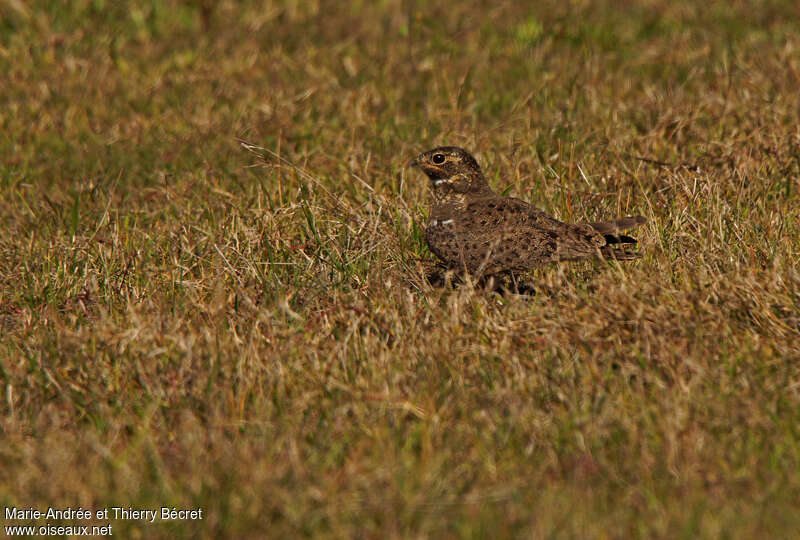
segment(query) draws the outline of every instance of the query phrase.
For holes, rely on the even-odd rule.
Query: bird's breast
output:
[[[460,258],[460,244],[458,240],[458,235],[456,231],[456,223],[454,219],[446,217],[444,218],[439,217],[433,218],[429,221],[425,230],[425,239],[427,244],[430,249],[437,257],[450,266],[457,265]]]

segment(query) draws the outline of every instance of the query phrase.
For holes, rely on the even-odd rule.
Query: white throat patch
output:
[[[448,225],[453,224],[455,220],[451,219],[443,220],[439,221],[434,219],[429,222],[429,226],[434,227],[432,226]]]

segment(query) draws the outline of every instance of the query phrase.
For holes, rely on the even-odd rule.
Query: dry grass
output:
[[[800,529],[800,113],[800,27],[794,3],[546,2],[531,10],[508,3],[383,2],[350,9],[329,2],[24,2],[0,1],[0,381],[0,502],[21,507],[201,506],[208,519],[174,524],[112,521],[121,537],[518,537],[790,537]],[[427,181],[403,163],[437,143],[459,144],[476,152],[493,185],[567,220],[601,219],[640,212],[651,220],[639,235],[645,257],[634,264],[585,263],[546,268],[528,276],[537,294],[526,297],[428,285],[423,276],[432,259],[420,235],[428,204]],[[239,138],[270,151],[242,149]]]

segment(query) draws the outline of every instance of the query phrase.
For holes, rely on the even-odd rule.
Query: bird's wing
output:
[[[596,256],[598,248],[606,244],[604,238],[590,226],[566,224],[553,218],[522,200],[511,198],[493,197],[470,202],[461,217],[459,226],[465,247],[465,264],[472,271],[483,268],[485,274],[506,270],[521,271],[552,262]]]

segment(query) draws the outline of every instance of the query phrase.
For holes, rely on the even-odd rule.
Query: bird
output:
[[[622,233],[646,223],[646,219],[640,215],[592,223],[565,223],[554,218],[523,200],[498,195],[490,187],[476,159],[465,150],[456,146],[440,146],[421,154],[407,164],[411,167],[417,167],[429,177],[433,191],[433,203],[428,224],[425,229],[425,240],[429,249],[448,269],[467,273],[476,278],[519,274],[550,263],[588,259],[632,260],[640,257],[639,253],[615,247],[636,244],[637,239]]]

